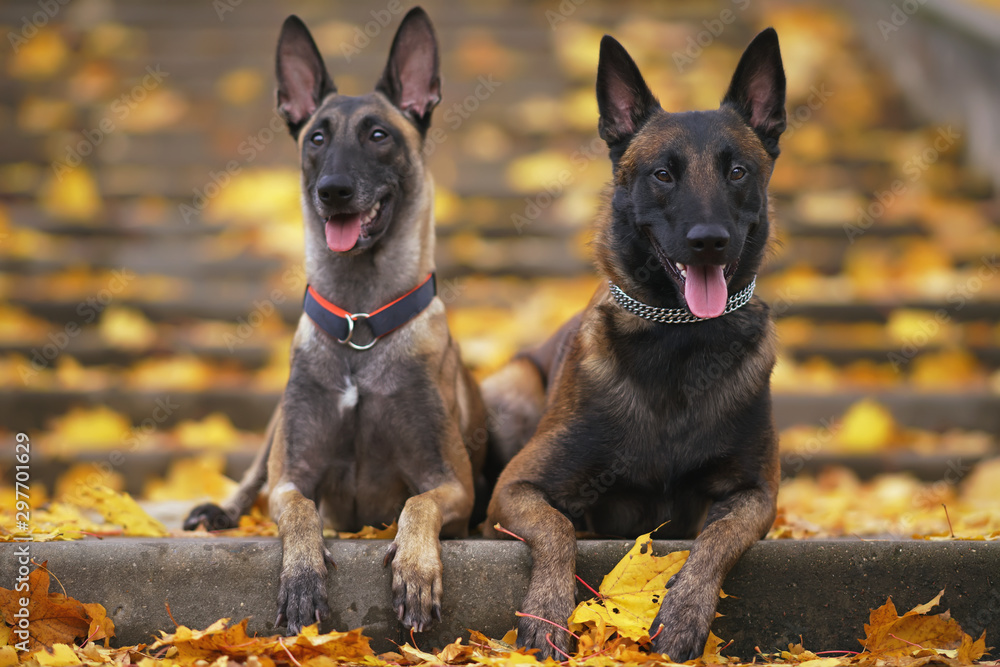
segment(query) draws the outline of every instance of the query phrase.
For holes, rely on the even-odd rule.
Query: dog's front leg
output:
[[[331,423],[330,411],[321,409],[326,396],[312,387],[312,394],[306,394],[299,389],[304,374],[293,364],[292,374],[283,403],[283,419],[276,425],[268,467],[270,516],[277,523],[282,542],[282,566],[279,585],[277,625],[286,618],[288,635],[297,634],[303,626],[318,622],[329,613],[327,598],[327,564],[333,565],[333,561],[323,542],[323,522],[318,510],[318,494],[327,469],[325,465],[330,433],[336,433],[340,424]]]
[[[419,493],[407,499],[398,520],[397,535],[385,558],[385,564],[392,563],[392,601],[398,618],[405,626],[419,632],[429,628],[435,618],[441,620],[442,570],[439,539],[441,535],[460,537],[466,535],[474,498],[471,466],[457,424],[446,426],[446,443],[421,441],[406,459],[414,464],[407,467],[404,473],[410,486]],[[428,456],[439,460],[428,462]]]
[[[282,542],[282,569],[280,577],[278,603],[278,619],[275,624],[280,626],[282,617],[286,618],[288,635],[298,634],[304,626],[318,622],[329,613],[327,598],[327,563],[332,564],[332,560],[323,543],[322,521],[314,501],[304,496],[295,483],[283,478],[277,485],[270,499],[271,516],[276,518]]]
[[[489,513],[489,523],[499,522],[502,527],[523,538],[531,549],[532,569],[528,592],[522,605],[522,612],[527,615],[518,618],[518,646],[540,649],[539,659],[550,657],[560,661],[564,656],[558,651],[569,653],[573,647],[570,635],[556,626],[565,626],[575,606],[575,582],[576,538],[572,522],[563,514],[552,506],[537,486],[521,481],[498,487],[491,502]]]
[[[716,610],[719,590],[726,575],[742,554],[766,533],[774,519],[776,494],[768,488],[756,487],[735,493],[714,503],[710,508],[705,528],[697,538],[685,565],[669,584],[669,589],[650,628],[650,636],[656,635],[653,644],[654,650],[667,655],[677,663],[697,658],[702,654]]]

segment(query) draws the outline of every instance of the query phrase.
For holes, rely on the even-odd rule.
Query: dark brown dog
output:
[[[518,358],[482,386],[488,407],[502,417],[494,435],[500,449],[510,454],[526,442],[501,475],[489,507],[488,527],[496,522],[527,540],[534,565],[523,611],[564,625],[575,605],[576,529],[631,538],[667,523],[659,536],[695,539],[689,559],[670,586],[650,630],[655,650],[682,662],[701,654],[714,616],[720,585],[735,561],[769,529],[775,514],[779,471],[769,385],[775,354],[773,327],[766,304],[749,296],[769,238],[767,187],[785,125],[785,81],[776,32],[770,28],[756,37],[743,55],[719,110],[679,113],[663,112],[625,48],[608,35],[602,40],[597,81],[600,134],[609,146],[615,179],[610,198],[597,223],[597,266],[610,284],[597,290],[588,307],[542,347]],[[546,634],[560,650],[570,650],[570,637],[548,624],[522,616],[518,628],[518,643],[553,656]]]
[[[414,317],[375,341],[375,318],[354,314],[344,337],[330,335],[303,313],[294,339],[289,382],[269,428],[265,444],[236,494],[220,507],[209,505],[193,509],[184,527],[234,525],[267,482],[271,515],[279,526],[284,551],[277,610],[291,634],[327,615],[327,553],[322,536],[323,522],[340,531],[399,521],[398,535],[385,559],[392,559],[392,603],[402,623],[420,632],[440,616],[442,586],[439,536],[465,536],[474,502],[473,486],[486,450],[469,446],[477,429],[485,429],[485,414],[478,388],[462,365],[457,344],[450,336],[442,301],[430,292],[427,303]],[[417,7],[405,16],[395,37],[386,69],[374,92],[357,98],[338,94],[306,26],[294,15],[285,21],[277,49],[278,106],[298,144],[301,157],[307,276],[312,289],[323,299],[351,313],[370,313],[408,293],[434,271],[433,183],[421,151],[433,108],[440,100],[437,43],[428,16]]]

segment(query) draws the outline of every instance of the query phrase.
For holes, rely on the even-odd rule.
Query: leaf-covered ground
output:
[[[21,593],[0,588],[0,667],[22,664],[52,667],[116,665],[207,667],[292,665],[296,667],[338,664],[389,665],[507,665],[539,663],[532,652],[516,648],[516,630],[500,638],[489,638],[474,630],[444,647],[419,647],[414,639],[390,653],[376,654],[361,630],[320,634],[315,626],[305,627],[299,636],[248,636],[245,622],[222,619],[202,630],[181,626],[161,631],[159,638],[147,645],[110,647],[115,627],[100,604],[84,604],[51,588],[49,573],[43,562],[29,576],[28,635],[16,635]],[[924,665],[963,667],[980,661],[988,651],[985,633],[976,639],[965,633],[947,611],[936,610],[944,592],[900,616],[891,599],[871,612],[857,650],[807,650],[800,642],[779,653],[740,657],[726,654],[727,642],[711,633],[701,657],[686,664],[705,665],[779,664],[812,667],[920,667]],[[580,604],[566,623],[578,641],[575,655],[564,654],[562,664],[601,667],[637,664],[672,664],[668,656],[649,652],[649,627],[656,613],[667,582],[683,565],[688,552],[676,552],[660,557],[653,555],[649,535],[643,535],[602,582],[593,599]]]
[[[847,467],[827,467],[818,476],[798,475],[784,479],[778,498],[778,515],[768,539],[824,537],[1000,540],[1000,486],[994,481],[1000,477],[1000,459],[990,459],[971,466],[955,458],[951,471],[962,478],[958,485],[944,481],[924,482],[907,473],[882,474],[864,482]],[[79,463],[64,474],[57,483],[55,496],[49,500],[40,486],[33,497],[31,530],[34,540],[64,540],[106,536],[179,537],[214,535],[220,537],[277,536],[277,528],[260,505],[254,507],[237,528],[210,533],[180,531],[178,508],[183,512],[201,501],[222,501],[237,485],[223,474],[225,460],[217,454],[174,461],[166,477],[149,479],[138,502],[123,491],[125,480],[120,474],[107,475],[98,463]],[[13,540],[18,531],[13,487],[0,487],[0,542]],[[328,532],[330,537],[387,538],[394,536],[394,527],[371,527],[354,534]]]

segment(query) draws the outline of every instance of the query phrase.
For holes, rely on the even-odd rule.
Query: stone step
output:
[[[1000,543],[963,541],[762,541],[751,547],[722,584],[729,597],[720,601],[713,632],[733,644],[723,653],[751,660],[757,647],[764,652],[780,651],[801,640],[809,650],[858,650],[870,609],[883,605],[890,595],[900,612],[926,602],[945,589],[940,611],[946,609],[975,638],[985,629],[989,645],[1000,635],[1000,589],[995,585],[1000,566]],[[168,538],[162,539],[112,538],[74,542],[30,543],[30,558],[46,564],[72,598],[103,604],[116,625],[116,644],[151,642],[159,630],[172,631],[175,621],[200,630],[221,617],[250,618],[249,630],[273,635],[281,551],[279,538]],[[468,638],[469,627],[498,638],[513,627],[528,584],[530,561],[528,547],[518,542],[472,539],[443,542],[443,621],[416,637],[420,649],[440,648],[459,637]],[[332,613],[323,629],[363,628],[378,652],[410,640],[390,607],[390,570],[382,566],[388,540],[327,540],[337,566],[327,581]],[[580,540],[577,573],[595,588],[632,545],[625,541]],[[691,548],[690,541],[655,542],[657,554]],[[13,588],[13,569],[5,569],[0,585]],[[2,546],[12,563],[15,545]],[[579,585],[578,600],[591,595]]]
[[[46,428],[51,418],[63,414],[74,406],[92,406],[103,405],[132,418],[135,425],[145,420],[166,401],[171,407],[157,424],[158,428],[171,428],[181,420],[200,419],[213,412],[225,413],[239,430],[263,431],[279,397],[278,393],[260,392],[242,387],[221,387],[202,391],[160,390],[138,390],[124,387],[95,391],[43,390],[21,388],[0,390],[0,424],[11,431],[36,431]],[[802,424],[824,425],[841,416],[852,405],[863,398],[870,397],[884,404],[892,413],[897,423],[910,427],[938,431],[958,429],[1000,433],[1000,395],[979,392],[957,393],[922,393],[906,391],[883,391],[879,392],[842,392],[826,394],[778,393],[774,395],[774,418],[779,429]]]
[[[782,475],[787,478],[803,475],[816,475],[826,467],[837,466],[850,469],[863,481],[884,473],[907,473],[925,482],[950,481],[958,479],[979,462],[988,459],[990,455],[966,455],[948,454],[926,455],[903,451],[886,451],[880,454],[864,455],[840,455],[820,451],[813,454],[786,453],[782,458]],[[124,446],[119,449],[125,451],[123,463],[111,451],[82,451],[72,457],[37,455],[33,458],[31,472],[33,483],[41,485],[54,495],[57,480],[72,467],[79,464],[91,464],[104,469],[109,465],[125,479],[124,490],[136,497],[142,497],[147,483],[151,479],[164,479],[171,465],[178,460],[217,452],[200,452],[192,450],[151,450],[130,452]],[[223,453],[225,460],[224,475],[238,481],[250,465],[256,453],[256,449],[241,449]],[[14,468],[9,466],[0,471],[0,482],[10,484],[14,481]],[[13,450],[13,438],[9,444]],[[264,439],[261,433],[259,443]]]
[[[255,370],[267,364],[273,349],[266,340],[257,345],[251,339],[231,349],[225,345],[216,346],[193,343],[168,334],[148,348],[130,349],[109,346],[95,331],[85,328],[59,352],[71,356],[85,366],[105,365],[130,366],[154,355],[191,354],[213,363],[237,362],[242,369]],[[837,366],[845,366],[862,360],[882,364],[889,363],[900,351],[900,347],[856,347],[783,344],[781,350],[783,355],[798,362],[803,362],[819,357]],[[963,347],[988,371],[1000,368],[1000,348],[975,345]],[[30,360],[36,351],[44,354],[43,349],[49,341],[30,343],[0,343],[0,355],[19,354]],[[929,344],[907,357],[908,361],[954,349],[950,346]],[[215,274],[207,272],[199,275],[211,276]],[[0,271],[4,265],[0,261]]]

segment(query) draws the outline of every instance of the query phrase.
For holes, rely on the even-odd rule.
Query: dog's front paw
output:
[[[281,573],[278,600],[278,618],[275,625],[280,625],[283,618],[287,625],[287,635],[297,635],[304,626],[319,622],[328,615],[330,610],[327,601],[326,571],[321,573],[311,568],[296,569]]]
[[[441,620],[442,567],[437,539],[420,547],[400,543],[397,539],[390,547],[385,558],[386,565],[391,560],[392,570],[392,603],[398,619],[408,628],[420,633],[429,628],[435,619]]]
[[[683,662],[697,658],[702,655],[715,611],[715,598],[703,602],[692,598],[695,596],[685,596],[675,589],[668,593],[650,628],[650,637],[656,636],[652,641],[653,651],[667,655],[675,662]]]
[[[574,599],[570,597],[566,600],[550,599],[545,602],[533,601],[530,591],[523,604],[524,615],[519,615],[517,641],[519,647],[540,649],[536,656],[540,660],[550,657],[559,662],[566,658],[564,654],[572,654],[575,648],[572,635],[556,626],[565,627],[572,612]]]
[[[197,529],[199,525],[203,525],[205,529],[211,531],[229,529],[237,526],[239,518],[231,515],[214,503],[206,503],[193,508],[184,522],[183,529],[189,531]]]

